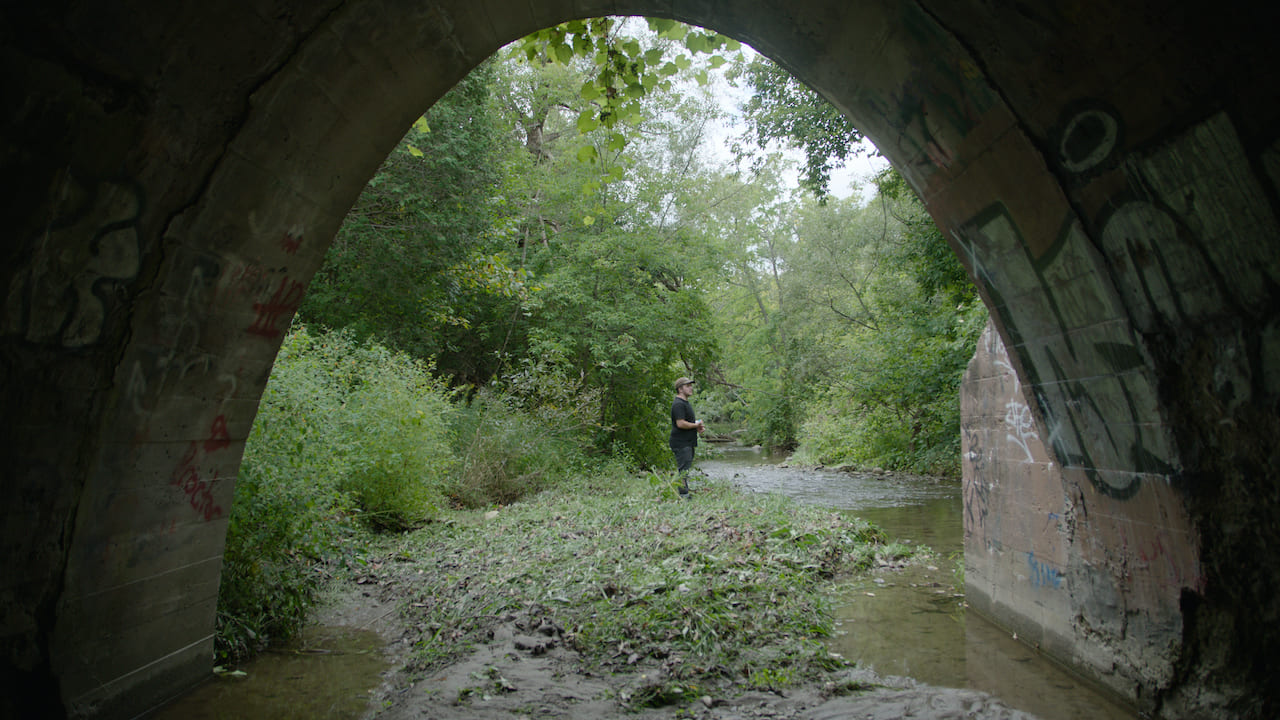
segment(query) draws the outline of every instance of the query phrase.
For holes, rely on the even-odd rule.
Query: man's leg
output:
[[[689,495],[689,488],[687,482],[687,475],[691,468],[695,449],[691,446],[681,447],[673,448],[677,465],[677,470],[680,477],[681,483],[679,490],[680,495],[685,496]]]

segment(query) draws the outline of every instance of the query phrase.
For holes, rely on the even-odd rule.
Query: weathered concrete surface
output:
[[[0,703],[31,699],[51,714],[127,716],[191,684],[208,665],[222,539],[241,451],[279,341],[347,207],[412,120],[502,43],[561,20],[605,13],[649,13],[715,27],[774,57],[850,114],[919,190],[988,301],[1046,452],[1027,467],[1062,468],[1060,519],[1041,527],[1056,500],[1044,491],[996,501],[986,519],[1009,546],[988,565],[989,592],[1051,646],[1165,718],[1217,714],[1267,718],[1280,712],[1269,652],[1280,640],[1279,486],[1280,331],[1276,326],[1280,91],[1262,4],[1103,3],[734,1],[285,0],[54,2],[0,8],[5,243],[0,261],[0,389],[3,393],[4,563],[0,567]],[[1016,584],[1019,561],[1041,587]]]
[[[1068,663],[1122,696],[1140,702],[1173,682],[1182,639],[1179,604],[1183,592],[1205,591],[1196,538],[1182,499],[1164,478],[1152,478],[1121,499],[1096,487],[1081,468],[1063,467],[1049,449],[1001,340],[989,324],[970,364],[961,390],[965,521],[966,595],[972,607],[1013,629],[1022,640]]]

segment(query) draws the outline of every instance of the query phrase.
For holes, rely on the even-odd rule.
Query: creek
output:
[[[741,446],[701,446],[694,468],[710,477],[727,480],[746,491],[779,493],[803,502],[839,510],[865,519],[884,529],[892,541],[928,546],[936,554],[929,564],[908,563],[904,568],[881,568],[865,579],[841,586],[833,597],[836,631],[828,643],[832,651],[882,675],[903,675],[931,685],[981,690],[995,695],[1008,704],[1047,720],[1134,720],[1135,715],[978,614],[967,611],[957,571],[963,560],[963,505],[959,481],[920,476],[884,475],[786,467],[784,458]]]
[[[371,689],[378,686],[380,674],[388,665],[383,649],[386,642],[374,631],[343,626],[309,626],[287,645],[253,659],[240,670],[214,678],[182,696],[150,716],[154,720],[346,720],[363,716],[369,704]]]

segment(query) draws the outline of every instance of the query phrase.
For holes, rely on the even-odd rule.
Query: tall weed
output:
[[[543,361],[524,365],[519,371],[508,374],[494,388],[478,391],[466,409],[458,413],[456,426],[461,466],[452,489],[453,498],[462,507],[475,507],[508,503],[566,480],[578,470],[598,428],[593,416],[600,392],[587,390],[582,384],[559,372],[556,364]]]

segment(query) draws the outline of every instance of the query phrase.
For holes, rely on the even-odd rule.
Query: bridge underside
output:
[[[242,449],[281,337],[345,212],[383,158],[414,120],[462,76],[506,42],[569,18],[642,13],[706,25],[751,44],[818,89],[866,132],[918,190],[984,294],[998,333],[971,369],[967,432],[966,518],[974,600],[1042,639],[1044,648],[1162,717],[1271,717],[1280,709],[1269,660],[1280,640],[1278,492],[1280,367],[1278,207],[1280,88],[1263,4],[1219,7],[1148,2],[735,1],[263,0],[86,3],[57,1],[1,9],[5,236],[0,274],[0,389],[3,397],[4,561],[0,574],[0,710],[16,713],[15,698],[75,716],[134,716],[207,675],[223,538]]]

